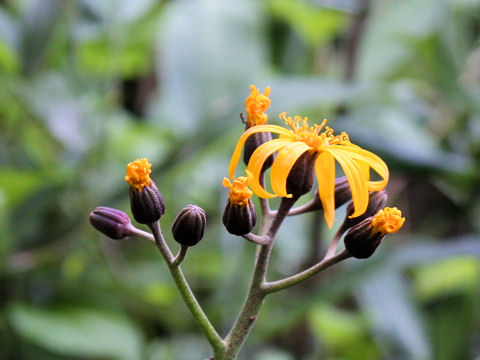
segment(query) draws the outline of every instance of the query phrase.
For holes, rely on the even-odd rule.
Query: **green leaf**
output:
[[[312,4],[311,2],[298,0],[268,0],[268,8],[272,14],[288,23],[301,37],[306,42],[312,46],[316,47],[320,47],[328,41],[342,30],[348,18],[345,14],[337,10],[327,8]]]
[[[426,334],[426,330],[419,313],[409,293],[406,283],[397,270],[393,269],[382,268],[380,272],[371,276],[362,283],[360,283],[356,292],[357,298],[362,308],[369,317],[374,329],[378,334],[378,340],[386,346],[393,343],[397,345],[403,351],[400,357],[419,360],[424,359],[431,359],[431,346]]]
[[[343,311],[325,303],[315,305],[310,312],[309,320],[313,331],[329,349],[333,350],[340,358],[371,359],[380,359],[379,351],[375,346],[368,338],[368,329],[366,320],[358,313]]]
[[[444,8],[443,3],[436,0],[405,0],[403,1],[388,1],[377,3],[372,14],[369,18],[369,22],[365,38],[361,43],[358,67],[358,79],[363,80],[384,79],[395,72],[408,61],[413,59],[416,55],[411,46],[411,40],[426,39],[438,29],[443,24]]]
[[[14,205],[21,201],[30,195],[46,182],[46,176],[35,171],[27,171],[12,169],[4,169],[0,169],[0,189],[4,191],[5,198],[8,205]]]
[[[123,315],[111,312],[77,307],[50,310],[36,308],[21,304],[11,305],[8,311],[8,318],[15,331],[24,338],[55,353],[72,356],[104,358],[124,360],[133,360],[140,359],[142,355],[142,338],[137,328]]]
[[[416,294],[424,301],[432,300],[441,296],[449,295],[474,291],[478,286],[480,278],[480,260],[470,257],[448,259],[429,264],[421,265],[414,270],[415,287],[414,288]]]
[[[200,128],[214,127],[218,128],[225,117],[235,114],[237,119],[242,100],[248,93],[248,84],[254,83],[260,86],[258,79],[262,75],[261,70],[265,70],[266,49],[262,34],[260,4],[251,1],[243,0],[236,1],[234,6],[222,0],[199,1],[191,0],[169,2],[165,8],[157,44],[156,72],[162,75],[160,98],[152,99],[149,116],[183,134],[191,134]],[[239,88],[243,95],[238,95]]]

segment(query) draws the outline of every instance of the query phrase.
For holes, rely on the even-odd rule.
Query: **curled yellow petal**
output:
[[[281,139],[275,139],[265,143],[261,145],[253,152],[251,157],[247,166],[247,171],[251,174],[251,178],[249,175],[249,183],[252,189],[256,195],[262,198],[272,198],[277,196],[266,191],[262,186],[260,182],[261,171],[265,162],[271,155],[285,146],[292,143],[290,141],[286,141]]]
[[[362,215],[366,210],[368,205],[369,199],[367,183],[367,176],[360,165],[353,159],[349,157],[349,155],[337,150],[330,149],[329,151],[335,158],[342,168],[346,176],[350,186],[354,208],[354,213],[349,217],[356,217]]]
[[[318,185],[319,196],[322,203],[325,221],[330,229],[333,225],[335,214],[335,161],[333,156],[327,152],[321,152],[318,156],[315,162],[315,169]]]
[[[286,129],[276,125],[258,125],[250,128],[243,133],[239,139],[237,143],[229,164],[229,177],[233,179],[235,171],[242,153],[242,149],[248,137],[255,133],[264,132],[270,132],[279,134],[288,137],[292,134]]]
[[[387,166],[383,160],[379,157],[371,152],[363,149],[357,146],[353,146],[349,145],[345,146],[335,145],[331,147],[334,151],[339,152],[353,159],[359,160],[364,162],[376,172],[383,179],[378,181],[368,181],[368,191],[379,191],[385,188],[388,182],[389,178],[389,171]]]
[[[286,185],[288,176],[292,168],[299,157],[307,151],[311,149],[308,145],[302,142],[291,142],[284,146],[279,152],[273,164],[270,175],[272,188],[273,192],[280,197],[292,197],[287,192]]]

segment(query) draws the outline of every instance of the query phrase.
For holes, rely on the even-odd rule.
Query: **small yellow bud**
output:
[[[372,228],[372,233],[380,232],[383,236],[387,233],[392,234],[398,231],[403,225],[405,219],[402,215],[401,211],[395,207],[391,208],[386,206],[385,208],[377,212],[371,221]]]

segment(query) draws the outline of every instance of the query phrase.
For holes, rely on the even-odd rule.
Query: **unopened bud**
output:
[[[312,189],[314,181],[314,162],[316,158],[316,153],[314,152],[307,151],[300,156],[296,161],[287,177],[286,189],[288,194],[292,194],[293,197],[299,197],[307,193]]]
[[[129,190],[131,209],[132,213],[136,221],[143,224],[150,224],[160,219],[165,212],[165,204],[164,199],[153,180],[150,180],[150,185],[144,187],[141,191],[131,186]]]
[[[248,199],[248,201],[245,205],[241,205],[233,203],[228,200],[227,201],[224,211],[222,221],[228,232],[232,234],[241,236],[251,232],[256,224],[257,217],[255,208],[253,203],[251,199]]]
[[[195,205],[189,205],[180,211],[176,218],[172,227],[172,233],[175,240],[180,244],[186,246],[192,246],[197,244],[203,237],[206,224],[206,216],[203,209]]]
[[[120,210],[108,207],[98,207],[92,211],[89,216],[89,220],[91,224],[95,229],[109,237],[116,240],[119,240],[131,235],[134,235],[133,228],[129,216],[124,212]]]
[[[345,248],[353,257],[361,259],[368,258],[374,253],[384,236],[381,232],[372,232],[373,228],[371,224],[372,217],[369,217],[357,224],[348,231],[344,238]]]
[[[388,198],[387,192],[383,190],[375,192],[369,192],[369,202],[366,210],[362,215],[353,218],[349,217],[354,213],[354,207],[353,202],[349,204],[346,211],[346,216],[344,222],[342,226],[346,229],[350,228],[358,224],[364,220],[374,215],[381,209],[384,207]]]
[[[140,158],[129,163],[126,168],[126,175],[124,179],[129,183],[130,187],[129,191],[131,208],[132,213],[137,222],[144,224],[150,224],[159,220],[161,216],[165,213],[165,204],[163,198],[156,185],[150,177],[151,169],[151,165],[147,158]]]
[[[392,234],[398,231],[403,226],[405,219],[402,215],[401,211],[395,207],[393,208],[387,207],[380,210],[374,215],[365,219],[351,228],[344,237],[345,249],[354,257],[363,259],[371,256],[379,245],[386,234]]]

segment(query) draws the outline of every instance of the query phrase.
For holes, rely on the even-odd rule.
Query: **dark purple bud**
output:
[[[132,187],[129,190],[131,209],[133,215],[136,221],[142,224],[150,224],[160,219],[165,212],[165,203],[161,194],[153,180],[150,180],[150,186],[145,186],[142,191]]]
[[[172,227],[172,233],[175,240],[180,244],[186,246],[192,246],[197,244],[203,237],[206,224],[206,216],[203,209],[195,205],[188,205],[179,212]]]
[[[236,204],[232,204],[228,199],[225,207],[222,219],[224,225],[229,233],[240,236],[249,233],[255,227],[257,218],[255,208],[253,203],[251,199],[248,199],[248,204],[243,206]]]
[[[106,207],[98,207],[90,213],[89,218],[90,223],[94,228],[112,239],[119,240],[131,235],[134,235],[133,230],[129,216],[124,212],[117,209]]]
[[[373,228],[371,224],[372,217],[368,217],[350,229],[344,237],[345,248],[353,257],[361,259],[370,257],[375,251],[380,244],[384,236],[381,232],[372,233]]]
[[[312,189],[314,181],[314,164],[317,154],[314,152],[307,151],[299,157],[293,166],[287,178],[287,182],[286,186],[288,194],[292,194],[293,196],[297,198],[307,193]]]

